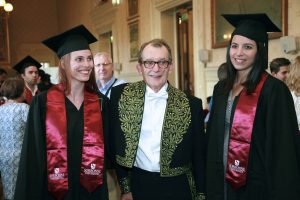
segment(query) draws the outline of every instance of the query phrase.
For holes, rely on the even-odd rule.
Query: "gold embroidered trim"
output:
[[[205,200],[206,198],[205,194],[203,193],[198,193],[196,199],[197,200]]]
[[[143,110],[145,90],[146,87],[144,81],[133,83],[128,84],[124,89],[119,101],[119,116],[121,124],[121,130],[123,131],[125,138],[125,153],[124,157],[120,156],[121,155],[116,155],[116,159],[117,163],[123,166],[131,168],[133,164],[135,158],[138,145],[140,132],[142,123],[143,114]]]
[[[196,188],[196,187],[193,175],[192,176],[192,172],[191,170],[186,173],[190,188],[192,196],[192,199],[195,200],[205,200],[205,196],[204,193],[197,193]]]
[[[180,167],[170,168],[171,160],[172,162],[172,157],[177,146],[182,140],[185,133],[186,133],[189,126],[191,122],[191,114],[189,102],[185,94],[181,91],[169,85],[168,90],[168,99],[164,121],[162,133],[161,150],[160,154],[161,162],[161,176],[176,176],[184,173],[189,170],[190,166],[186,166]]]
[[[190,168],[190,166],[186,166],[170,168],[172,157],[177,146],[182,140],[191,122],[191,113],[188,99],[183,92],[169,85],[168,88],[168,98],[162,133],[161,150],[161,176],[175,176],[186,173]],[[117,163],[123,166],[131,168],[135,158],[138,145],[142,121],[143,114],[144,99],[146,84],[142,81],[136,83],[132,83],[126,86],[120,98],[119,105],[119,115],[121,123],[121,130],[123,131],[125,138],[125,156],[116,155],[116,159]]]
[[[129,177],[126,177],[119,180],[119,181],[121,192],[122,194],[126,193],[131,192],[130,185],[130,181]]]

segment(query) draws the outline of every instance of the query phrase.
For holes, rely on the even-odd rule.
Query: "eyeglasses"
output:
[[[102,66],[105,67],[111,65],[113,63],[98,63],[98,64],[94,66],[98,67]]]
[[[144,68],[152,69],[155,65],[156,64],[157,64],[159,68],[163,68],[164,69],[168,67],[171,63],[171,61],[163,60],[159,61],[155,61],[148,60],[140,62],[146,67]]]

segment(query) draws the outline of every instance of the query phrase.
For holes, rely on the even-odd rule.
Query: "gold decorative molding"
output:
[[[109,3],[105,3],[97,6],[92,10],[90,14],[93,25],[94,23],[95,30],[96,30],[98,34],[101,34],[110,31],[113,23],[114,23],[115,19],[116,12],[118,8],[113,6]]]
[[[192,1],[190,0],[154,0],[154,6],[160,11],[164,11],[170,9],[187,2]]]

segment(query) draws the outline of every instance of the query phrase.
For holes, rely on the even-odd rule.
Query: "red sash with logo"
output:
[[[246,89],[243,89],[239,98],[234,114],[228,150],[228,154],[226,170],[225,178],[232,187],[233,189],[237,189],[242,186],[246,184],[247,171],[249,154],[251,139],[257,104],[263,85],[268,75],[264,73],[254,92],[248,95]]]
[[[64,88],[62,84],[59,84],[49,89],[47,95],[46,130],[47,167],[48,183],[48,189],[56,199],[62,199],[68,188],[68,173],[67,150],[67,124],[65,102]],[[103,129],[101,111],[101,107],[99,101],[99,97],[95,94],[84,91],[84,129],[82,153],[81,171],[80,180],[81,185],[89,192],[94,191],[97,187],[103,183],[104,155],[104,148]]]

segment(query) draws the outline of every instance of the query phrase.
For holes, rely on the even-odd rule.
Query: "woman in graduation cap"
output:
[[[44,199],[51,200],[104,200],[108,199],[105,171],[105,149],[104,140],[108,129],[107,124],[107,100],[103,95],[99,94],[95,80],[93,57],[90,49],[89,44],[97,40],[82,24],[61,34],[54,36],[42,42],[58,54],[59,60],[59,71],[60,83],[35,97],[31,103],[22,151],[15,195],[15,200],[40,200]]]
[[[217,83],[214,89],[213,95],[214,103],[211,111],[207,134],[208,134],[207,177],[207,200],[275,200],[284,199],[295,200],[300,198],[300,167],[299,163],[300,139],[297,128],[297,121],[292,97],[285,84],[269,75],[265,70],[268,65],[268,37],[267,32],[276,32],[280,31],[265,14],[246,14],[242,15],[222,15],[236,28],[233,33],[227,49],[227,78]]]

